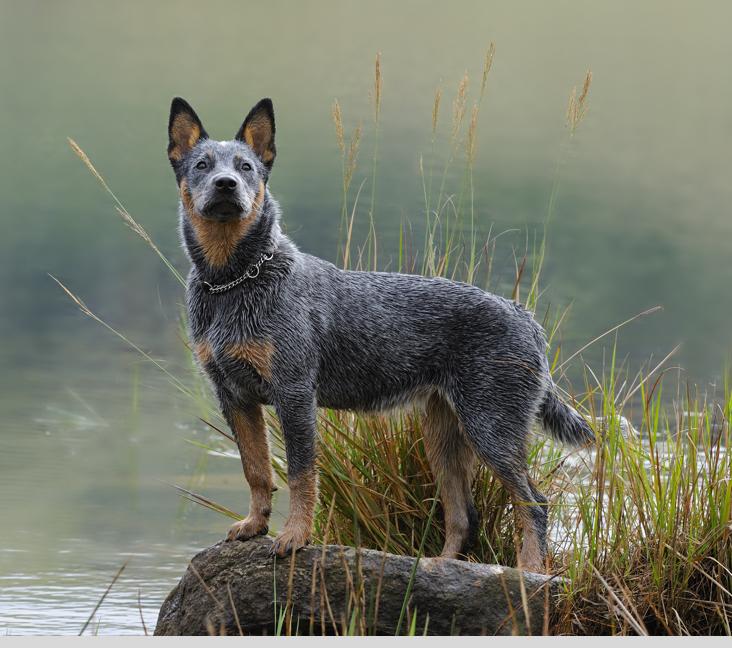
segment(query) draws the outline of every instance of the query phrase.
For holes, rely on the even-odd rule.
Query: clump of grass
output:
[[[682,385],[679,377],[671,398],[664,392],[671,380],[661,364],[634,375],[615,359],[614,350],[609,366],[599,373],[584,365],[584,394],[573,400],[598,425],[598,445],[580,451],[564,448],[539,435],[532,446],[529,458],[532,477],[551,500],[549,570],[566,577],[549,632],[570,634],[732,634],[732,456],[728,450],[732,423],[732,387],[727,383],[722,394],[712,398]],[[437,489],[423,447],[419,416],[411,411],[375,416],[324,410],[319,415],[321,498],[315,521],[316,538],[408,555],[438,555],[444,541],[440,507],[434,508]],[[479,108],[484,97],[495,51],[492,44],[485,57],[479,93],[465,131],[469,86],[467,73],[459,83],[452,109],[448,150],[436,195],[432,183],[443,90],[436,91],[431,118],[431,147],[429,165],[420,164],[425,200],[425,240],[420,259],[404,233],[399,242],[399,269],[474,281],[482,270],[484,287],[490,283],[494,237],[477,246],[471,176],[476,157]],[[482,522],[478,543],[467,559],[515,565],[518,530],[506,492],[485,468],[478,469],[472,491]],[[347,146],[340,104],[336,100],[332,112],[343,169],[342,223],[345,237],[340,250],[344,267],[372,267],[376,262],[375,239],[366,255],[351,255],[353,224],[362,183],[351,202],[350,187],[357,167],[362,130],[358,124]],[[586,113],[592,77],[588,71],[580,91],[572,90],[567,111],[567,137],[558,157],[545,221],[555,214],[563,156]],[[518,297],[524,285],[527,305],[538,312],[540,275],[546,250],[544,238],[517,260],[512,296]],[[117,199],[81,149],[72,142],[75,151],[113,197],[124,220],[176,272]],[[448,193],[447,172],[463,150],[466,178],[454,194]],[[585,346],[565,359],[561,347],[553,348],[550,359],[558,380],[570,362],[580,363]],[[231,518],[237,514],[201,495],[182,488],[183,495]],[[376,56],[374,121],[377,134],[381,107],[381,60]],[[567,314],[543,317],[551,341]],[[171,381],[187,398],[199,397],[180,380],[169,374]],[[270,413],[267,423],[281,447],[282,441],[277,419]],[[470,226],[465,239],[463,198],[470,201]],[[278,628],[297,633],[286,622],[286,612],[279,610]],[[82,301],[64,288],[88,316],[97,318]],[[273,466],[283,478],[286,471],[279,456]],[[364,631],[354,619],[342,631]],[[374,192],[377,143],[372,168],[372,196]],[[165,367],[134,346],[164,372]],[[613,334],[632,319],[607,331]]]
[[[732,457],[729,451],[732,395],[728,389],[720,400],[711,402],[687,389],[671,408],[662,395],[663,380],[658,379],[650,390],[641,385],[639,410],[632,419],[640,421],[636,436],[623,434],[620,425],[622,413],[616,405],[623,386],[613,371],[599,385],[604,426],[603,438],[586,479],[575,479],[565,492],[564,535],[556,562],[566,570],[569,581],[557,630],[576,633],[699,634],[730,634],[732,607]]]

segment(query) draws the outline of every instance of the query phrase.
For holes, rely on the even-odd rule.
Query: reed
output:
[[[381,52],[377,52],[375,60],[373,97],[374,109],[374,129],[371,180],[371,195],[369,211],[369,229],[366,244],[368,251],[368,258],[367,267],[376,271],[378,260],[378,241],[375,222],[376,194],[376,188],[378,161],[378,152],[382,94]]]

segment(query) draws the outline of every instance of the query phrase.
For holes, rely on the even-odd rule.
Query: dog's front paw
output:
[[[284,557],[293,552],[294,552],[308,544],[310,540],[310,529],[300,525],[290,525],[286,524],[282,530],[276,537],[271,547],[270,554],[275,554],[280,557]]]
[[[255,536],[268,534],[268,524],[266,519],[247,516],[247,517],[233,524],[230,528],[227,535],[226,541],[240,540],[245,541]]]

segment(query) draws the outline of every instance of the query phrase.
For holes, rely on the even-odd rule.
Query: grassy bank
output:
[[[492,287],[493,258],[498,242],[490,233],[483,241],[477,235],[473,173],[481,107],[487,94],[494,51],[490,46],[477,84],[464,76],[450,101],[437,89],[431,115],[425,118],[432,148],[418,160],[424,196],[423,241],[413,241],[409,222],[403,224],[398,248],[385,255],[380,250],[376,224],[379,121],[381,117],[381,63],[376,59],[371,122],[346,129],[341,104],[332,104],[335,137],[342,157],[341,241],[337,260],[342,267],[373,268],[385,267],[461,279],[523,301],[544,324],[552,345],[550,359],[556,381],[570,392],[565,376],[570,367],[585,380],[580,389],[566,395],[597,425],[598,445],[572,451],[538,435],[529,455],[532,476],[551,501],[549,571],[566,577],[557,610],[546,626],[547,632],[574,634],[732,634],[732,461],[728,452],[732,411],[732,388],[727,384],[719,393],[707,394],[681,382],[680,374],[666,371],[664,361],[639,374],[615,360],[614,325],[595,344],[609,343],[609,359],[602,369],[584,365],[581,350],[568,355],[555,341],[568,312],[542,309],[540,278],[545,254],[546,229],[516,259],[513,285]],[[374,417],[322,409],[319,416],[321,495],[316,522],[316,539],[379,549],[406,555],[438,555],[443,539],[440,508],[434,506],[436,487],[425,456],[418,415],[409,411]],[[517,531],[508,496],[488,471],[481,467],[472,488],[482,521],[481,534],[471,560],[512,565],[516,562]],[[590,73],[570,95],[564,139],[559,150],[545,216],[547,227],[555,214],[564,156],[573,144],[589,103]],[[139,347],[134,347],[161,370],[184,396],[201,405],[200,378],[177,377]],[[181,276],[112,193],[122,219],[150,245],[177,278]],[[345,631],[368,632],[368,618],[357,616]],[[222,428],[211,399],[205,397],[212,427]],[[371,156],[364,165],[359,163],[367,134],[371,135]],[[223,514],[231,513],[202,496],[187,495]],[[72,146],[109,192],[107,185],[80,149]],[[268,423],[281,448],[278,423],[270,413]],[[354,232],[364,229],[367,235],[356,244]],[[73,297],[89,316],[96,317],[81,301]],[[275,469],[284,476],[283,464],[277,459]]]

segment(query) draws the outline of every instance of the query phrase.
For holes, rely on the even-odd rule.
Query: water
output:
[[[400,222],[408,217],[420,242],[423,217],[419,156],[439,165],[445,152],[444,135],[438,141],[438,160],[430,157],[431,109],[436,86],[444,88],[441,133],[449,129],[450,102],[465,70],[475,91],[486,46],[493,40],[498,48],[479,125],[476,170],[476,220],[480,233],[499,233],[493,280],[503,290],[511,282],[514,249],[522,254],[527,236],[541,230],[562,140],[567,94],[591,66],[594,75],[589,111],[563,158],[557,204],[549,229],[544,305],[572,307],[560,339],[567,354],[612,325],[656,304],[665,310],[620,331],[618,351],[635,368],[683,343],[675,362],[704,388],[717,384],[732,349],[729,244],[732,233],[729,143],[732,139],[732,95],[725,81],[732,48],[727,32],[732,9],[723,2],[688,5],[618,2],[603,7],[574,2],[514,4],[477,1],[427,7],[418,2],[302,5],[275,1],[255,10],[234,2],[185,3],[0,2],[0,128],[4,148],[0,164],[0,368],[0,631],[77,633],[115,572],[128,556],[130,563],[89,631],[141,633],[137,591],[150,628],[157,608],[195,550],[219,539],[228,521],[182,501],[167,483],[189,484],[240,512],[246,510],[246,495],[237,461],[212,457],[188,440],[218,443],[197,419],[203,406],[179,397],[169,383],[99,325],[84,318],[46,274],[58,276],[99,314],[189,382],[191,373],[179,339],[181,291],[152,253],[117,219],[109,199],[65,145],[69,135],[83,146],[127,206],[181,270],[185,268],[175,229],[175,188],[164,152],[169,98],[180,93],[195,106],[213,137],[231,137],[254,101],[268,94],[276,103],[279,154],[271,184],[284,209],[286,229],[304,250],[334,259],[340,210],[340,163],[329,109],[338,96],[348,131],[362,120],[365,131],[354,188],[369,174],[373,143],[369,100],[374,54],[381,50],[384,79],[376,210],[382,267],[393,266]],[[357,240],[366,232],[367,197],[358,211]],[[595,366],[603,360],[601,344],[583,356]],[[449,191],[460,189],[461,169],[448,174]]]
[[[99,599],[117,571],[101,560],[89,558],[97,550],[93,543],[81,538],[64,538],[52,558],[59,565],[42,571],[34,566],[29,570],[8,571],[1,577],[3,622],[9,634],[65,634],[82,629]],[[154,628],[160,603],[170,589],[170,584],[178,578],[197,545],[170,545],[159,543],[138,542],[130,545],[115,556],[121,565],[128,561],[127,566],[87,629],[85,634],[141,634]],[[3,560],[15,561],[27,568],[28,563],[23,563],[27,550],[19,549],[3,550]],[[31,534],[29,542],[38,542]]]

